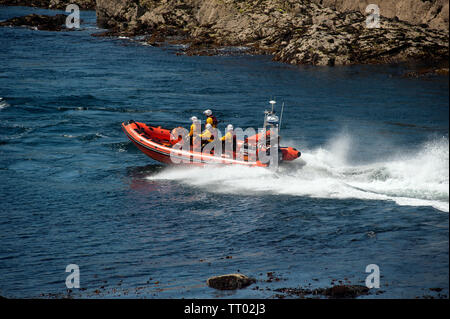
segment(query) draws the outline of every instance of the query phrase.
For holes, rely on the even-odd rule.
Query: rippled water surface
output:
[[[1,28],[0,75],[0,295],[11,297],[34,297],[65,294],[66,265],[79,264],[81,289],[75,292],[76,296],[89,297],[211,298],[271,298],[276,288],[304,286],[329,287],[333,279],[364,285],[368,263],[380,266],[382,294],[370,293],[369,298],[411,298],[437,294],[429,288],[442,288],[441,295],[448,295],[449,146],[448,142],[449,86],[447,77],[420,79],[403,78],[404,68],[396,66],[298,67],[275,63],[265,56],[188,57],[175,54],[173,48],[158,48],[144,45],[136,39],[100,38],[89,35],[99,31],[95,25],[95,11],[81,11],[82,30],[55,32],[37,31],[24,28]],[[271,97],[285,103],[282,128],[283,144],[301,149],[303,158],[274,170],[237,167],[177,168],[163,166],[147,157],[134,147],[121,130],[120,123],[131,119],[165,127],[188,126],[190,115],[200,116],[204,108],[213,108],[221,122],[220,129],[230,122],[236,127],[261,127],[264,108]],[[208,276],[238,272],[257,278],[258,284],[233,292],[219,292],[204,285]],[[56,14],[52,11],[17,7],[0,7],[0,20],[34,12]],[[279,281],[268,282],[267,272],[274,272]]]

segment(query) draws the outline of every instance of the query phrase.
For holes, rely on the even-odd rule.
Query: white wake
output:
[[[301,159],[282,165],[275,171],[265,168],[250,168],[238,166],[170,167],[148,178],[152,180],[173,180],[212,192],[238,194],[242,195],[263,194],[280,194],[296,196],[306,196],[320,198],[343,199],[353,198],[367,200],[386,200],[395,201],[398,205],[419,206],[430,206],[445,212],[449,212],[449,146],[448,139],[444,138],[426,143],[419,148],[402,154],[389,154],[383,160],[365,164],[351,164],[348,157],[351,152],[352,140],[348,135],[338,137],[325,146],[310,150],[303,150]]]
[[[11,106],[3,99],[5,98],[0,97],[0,110],[5,108],[9,106]]]

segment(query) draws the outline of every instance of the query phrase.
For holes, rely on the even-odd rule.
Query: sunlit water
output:
[[[173,48],[157,48],[144,45],[136,39],[98,38],[89,35],[97,31],[94,12],[82,11],[82,30],[56,33],[19,28],[1,28],[0,79],[0,295],[11,297],[38,297],[42,294],[65,294],[66,265],[76,264],[80,266],[82,290],[75,290],[75,296],[92,297],[208,298],[213,297],[271,298],[276,288],[300,286],[329,287],[332,279],[347,280],[354,284],[364,284],[368,263],[380,266],[382,295],[373,293],[368,297],[396,298],[437,295],[428,288],[443,288],[442,294],[448,294],[448,216],[449,206],[448,79],[444,77],[421,79],[402,78],[405,68],[392,66],[297,67],[271,62],[269,57],[243,56],[191,57],[175,55]],[[190,117],[209,107],[216,112],[222,130],[228,123],[241,128],[261,127],[264,109],[272,98],[285,105],[281,132],[284,144],[302,150],[302,159],[282,165],[275,171],[262,168],[226,167],[185,168],[164,166],[151,160],[136,149],[121,131],[120,123],[129,119],[167,127],[188,126]],[[205,287],[207,277],[238,271],[257,279],[259,283],[246,289],[224,293]],[[0,7],[0,20],[35,12],[53,14],[57,12],[28,8]],[[267,272],[275,272],[281,281],[267,282]]]

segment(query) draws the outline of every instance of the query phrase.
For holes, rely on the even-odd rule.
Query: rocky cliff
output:
[[[436,29],[449,30],[449,0],[312,0],[315,2],[324,6],[333,8],[341,12],[358,11],[364,14],[366,9],[369,4],[375,4],[379,7],[381,16],[392,18],[398,18],[399,20],[406,21],[412,24],[418,25],[425,24],[431,28]]]
[[[359,11],[336,10],[312,1],[290,0],[97,0],[97,17],[99,26],[111,29],[113,33],[130,35],[145,34],[152,35],[148,40],[152,44],[162,41],[180,39],[189,45],[187,54],[214,54],[214,48],[228,46],[247,46],[254,52],[272,54],[276,60],[293,64],[338,65],[369,63],[388,63],[418,61],[448,61],[448,31],[431,29],[425,25],[415,25],[392,18],[381,17],[379,28],[368,28],[366,21],[366,16]]]
[[[95,0],[0,0],[0,5],[21,6],[26,6],[43,8],[54,9],[64,9],[70,4],[76,4],[82,9],[88,9],[92,10],[95,9]]]

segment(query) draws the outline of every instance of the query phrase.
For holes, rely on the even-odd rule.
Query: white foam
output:
[[[302,158],[293,162],[280,166],[277,171],[256,167],[252,168],[237,166],[170,167],[148,178],[152,180],[173,180],[213,192],[239,194],[282,194],[296,196],[305,196],[321,198],[342,199],[352,198],[366,200],[389,200],[403,206],[430,206],[445,212],[449,212],[449,146],[447,138],[430,142],[425,144],[417,150],[402,154],[394,155],[381,161],[362,165],[349,164],[349,156],[352,144],[352,140],[347,134],[334,139],[326,146],[303,152]]]
[[[5,108],[9,106],[11,106],[3,99],[5,98],[0,97],[0,110]]]

